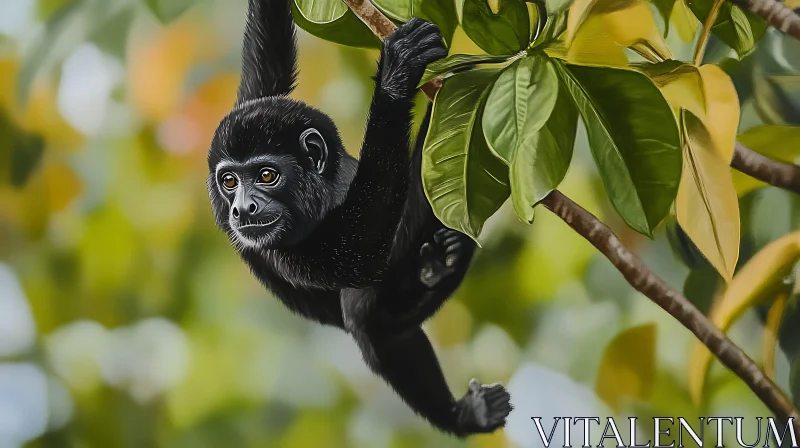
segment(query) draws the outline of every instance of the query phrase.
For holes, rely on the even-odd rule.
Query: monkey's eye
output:
[[[270,168],[263,168],[259,174],[259,183],[262,183],[270,185],[275,183],[278,179],[279,175],[276,171]]]
[[[228,190],[232,190],[237,187],[238,183],[238,179],[232,173],[228,172],[222,175],[221,178],[223,186]]]

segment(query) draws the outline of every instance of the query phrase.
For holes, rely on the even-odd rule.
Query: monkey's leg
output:
[[[375,291],[350,290],[343,293],[343,302],[346,326],[355,339],[368,366],[385,380],[413,410],[439,429],[462,437],[476,433],[489,433],[504,425],[511,408],[507,391],[499,384],[483,386],[475,380],[471,381],[466,395],[459,400],[455,399],[449,389],[436,356],[427,337],[421,329],[414,328],[398,333],[387,333],[381,330],[381,319],[370,323],[368,316],[374,312]]]

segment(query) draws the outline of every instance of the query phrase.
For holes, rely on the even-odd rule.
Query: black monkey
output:
[[[442,430],[460,436],[493,431],[503,425],[511,407],[507,391],[499,384],[484,386],[473,379],[465,396],[458,401],[452,396],[431,345],[419,325],[436,312],[463,279],[476,246],[467,236],[447,228],[435,218],[424,194],[420,178],[421,148],[430,118],[429,106],[412,159],[409,152],[412,102],[417,85],[427,64],[447,55],[437,26],[415,18],[402,25],[386,40],[381,53],[365,136],[359,162],[346,153],[334,123],[327,115],[303,103],[288,98],[296,82],[296,54],[295,31],[288,0],[249,0],[243,47],[243,70],[236,105],[216,129],[208,157],[208,189],[217,225],[224,231],[256,277],[289,309],[309,319],[343,329],[353,336],[370,368],[385,379],[413,410]]]

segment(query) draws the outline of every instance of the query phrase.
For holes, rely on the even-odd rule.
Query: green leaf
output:
[[[568,10],[564,10],[556,14],[552,14],[548,16],[544,27],[540,35],[536,38],[532,47],[535,48],[539,46],[550,42],[557,39],[562,34],[566,31],[567,27]]]
[[[361,20],[340,0],[293,0],[292,5],[292,10],[295,22],[300,28],[317,37],[343,45],[356,47],[377,48],[381,47],[381,42]]]
[[[453,54],[445,58],[438,60],[428,65],[420,82],[418,87],[437,77],[462,69],[465,69],[480,64],[490,64],[503,63],[514,55],[502,55],[496,56],[484,54],[473,55],[463,54]]]
[[[522,219],[530,223],[533,219],[533,206],[540,201],[559,185],[565,176],[571,162],[577,127],[578,113],[569,94],[563,87],[559,85],[557,100],[549,119],[541,129],[528,140],[523,140],[519,151],[510,168],[510,179],[512,190],[512,200],[516,214]]]
[[[768,124],[788,124],[800,126],[800,77],[796,74],[789,75],[778,75],[754,76],[755,93],[754,98],[757,111],[762,120]]]
[[[523,0],[497,0],[499,6],[497,13],[493,12],[486,0],[464,0],[462,27],[471,40],[489,54],[511,54],[516,53],[526,48],[529,42],[530,32],[530,24],[528,10]]]
[[[676,0],[652,0],[652,2],[656,8],[664,23],[664,37],[668,36],[669,31],[670,27],[670,18],[676,2]]]
[[[767,28],[767,23],[749,11],[744,11],[730,2],[722,2],[717,18],[711,32],[726,44],[735,50],[741,59],[751,52],[755,46],[755,43],[763,37]],[[690,0],[688,3],[691,10],[701,22],[705,23],[715,0]]]
[[[538,55],[518,60],[502,71],[492,88],[486,103],[486,112],[483,117],[483,131],[490,149],[499,157],[510,165],[522,140],[528,139],[542,127],[549,117],[556,100],[558,89],[558,79],[554,69],[545,56]]]
[[[423,187],[435,214],[446,226],[459,230],[477,240],[484,223],[508,198],[510,191],[506,166],[491,153],[485,141],[480,123],[486,96],[500,71],[492,69],[480,69],[457,74],[447,79],[435,98],[430,126],[423,149],[422,175]]]
[[[483,120],[483,131],[490,149],[508,165],[514,208],[520,219],[530,223],[533,219],[533,206],[559,184],[566,173],[571,157],[577,119],[577,113],[569,98],[569,94],[562,91],[560,107],[554,118],[550,118],[560,91],[556,72],[548,58],[542,55],[520,59],[503,71],[489,94]]]
[[[32,174],[40,164],[45,145],[44,139],[39,135],[29,133],[19,128],[4,111],[0,110],[0,133],[3,137],[0,141],[0,163],[0,180],[8,180],[13,187],[23,187]],[[8,154],[8,160],[4,159]]]
[[[173,21],[182,15],[188,8],[194,4],[194,0],[144,0],[150,10],[158,19],[162,23],[167,24]]]
[[[374,4],[391,19],[404,22],[413,17],[421,18],[433,22],[438,26],[443,37],[447,45],[451,45],[454,32],[458,23],[458,17],[455,2],[452,0],[375,0]]]
[[[608,196],[614,208],[632,229],[651,237],[656,226],[666,215],[676,195],[681,175],[682,159],[680,135],[674,115],[659,89],[644,75],[635,71],[606,67],[590,67],[556,62],[555,66],[565,86],[569,91],[586,125],[590,147]]]

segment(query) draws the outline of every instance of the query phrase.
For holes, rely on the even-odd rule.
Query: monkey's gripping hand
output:
[[[447,51],[438,28],[435,24],[416,18],[412,18],[400,26],[386,39],[382,52],[379,69],[379,79],[381,90],[395,100],[406,99],[412,99],[416,91],[416,87],[421,79],[428,64],[446,56]]]
[[[472,253],[465,254],[466,250],[465,236],[458,231],[447,228],[443,228],[434,233],[432,242],[427,242],[422,245],[420,251],[420,267],[419,276],[420,282],[429,288],[435,288],[446,277],[453,274],[459,270],[461,260]]]

